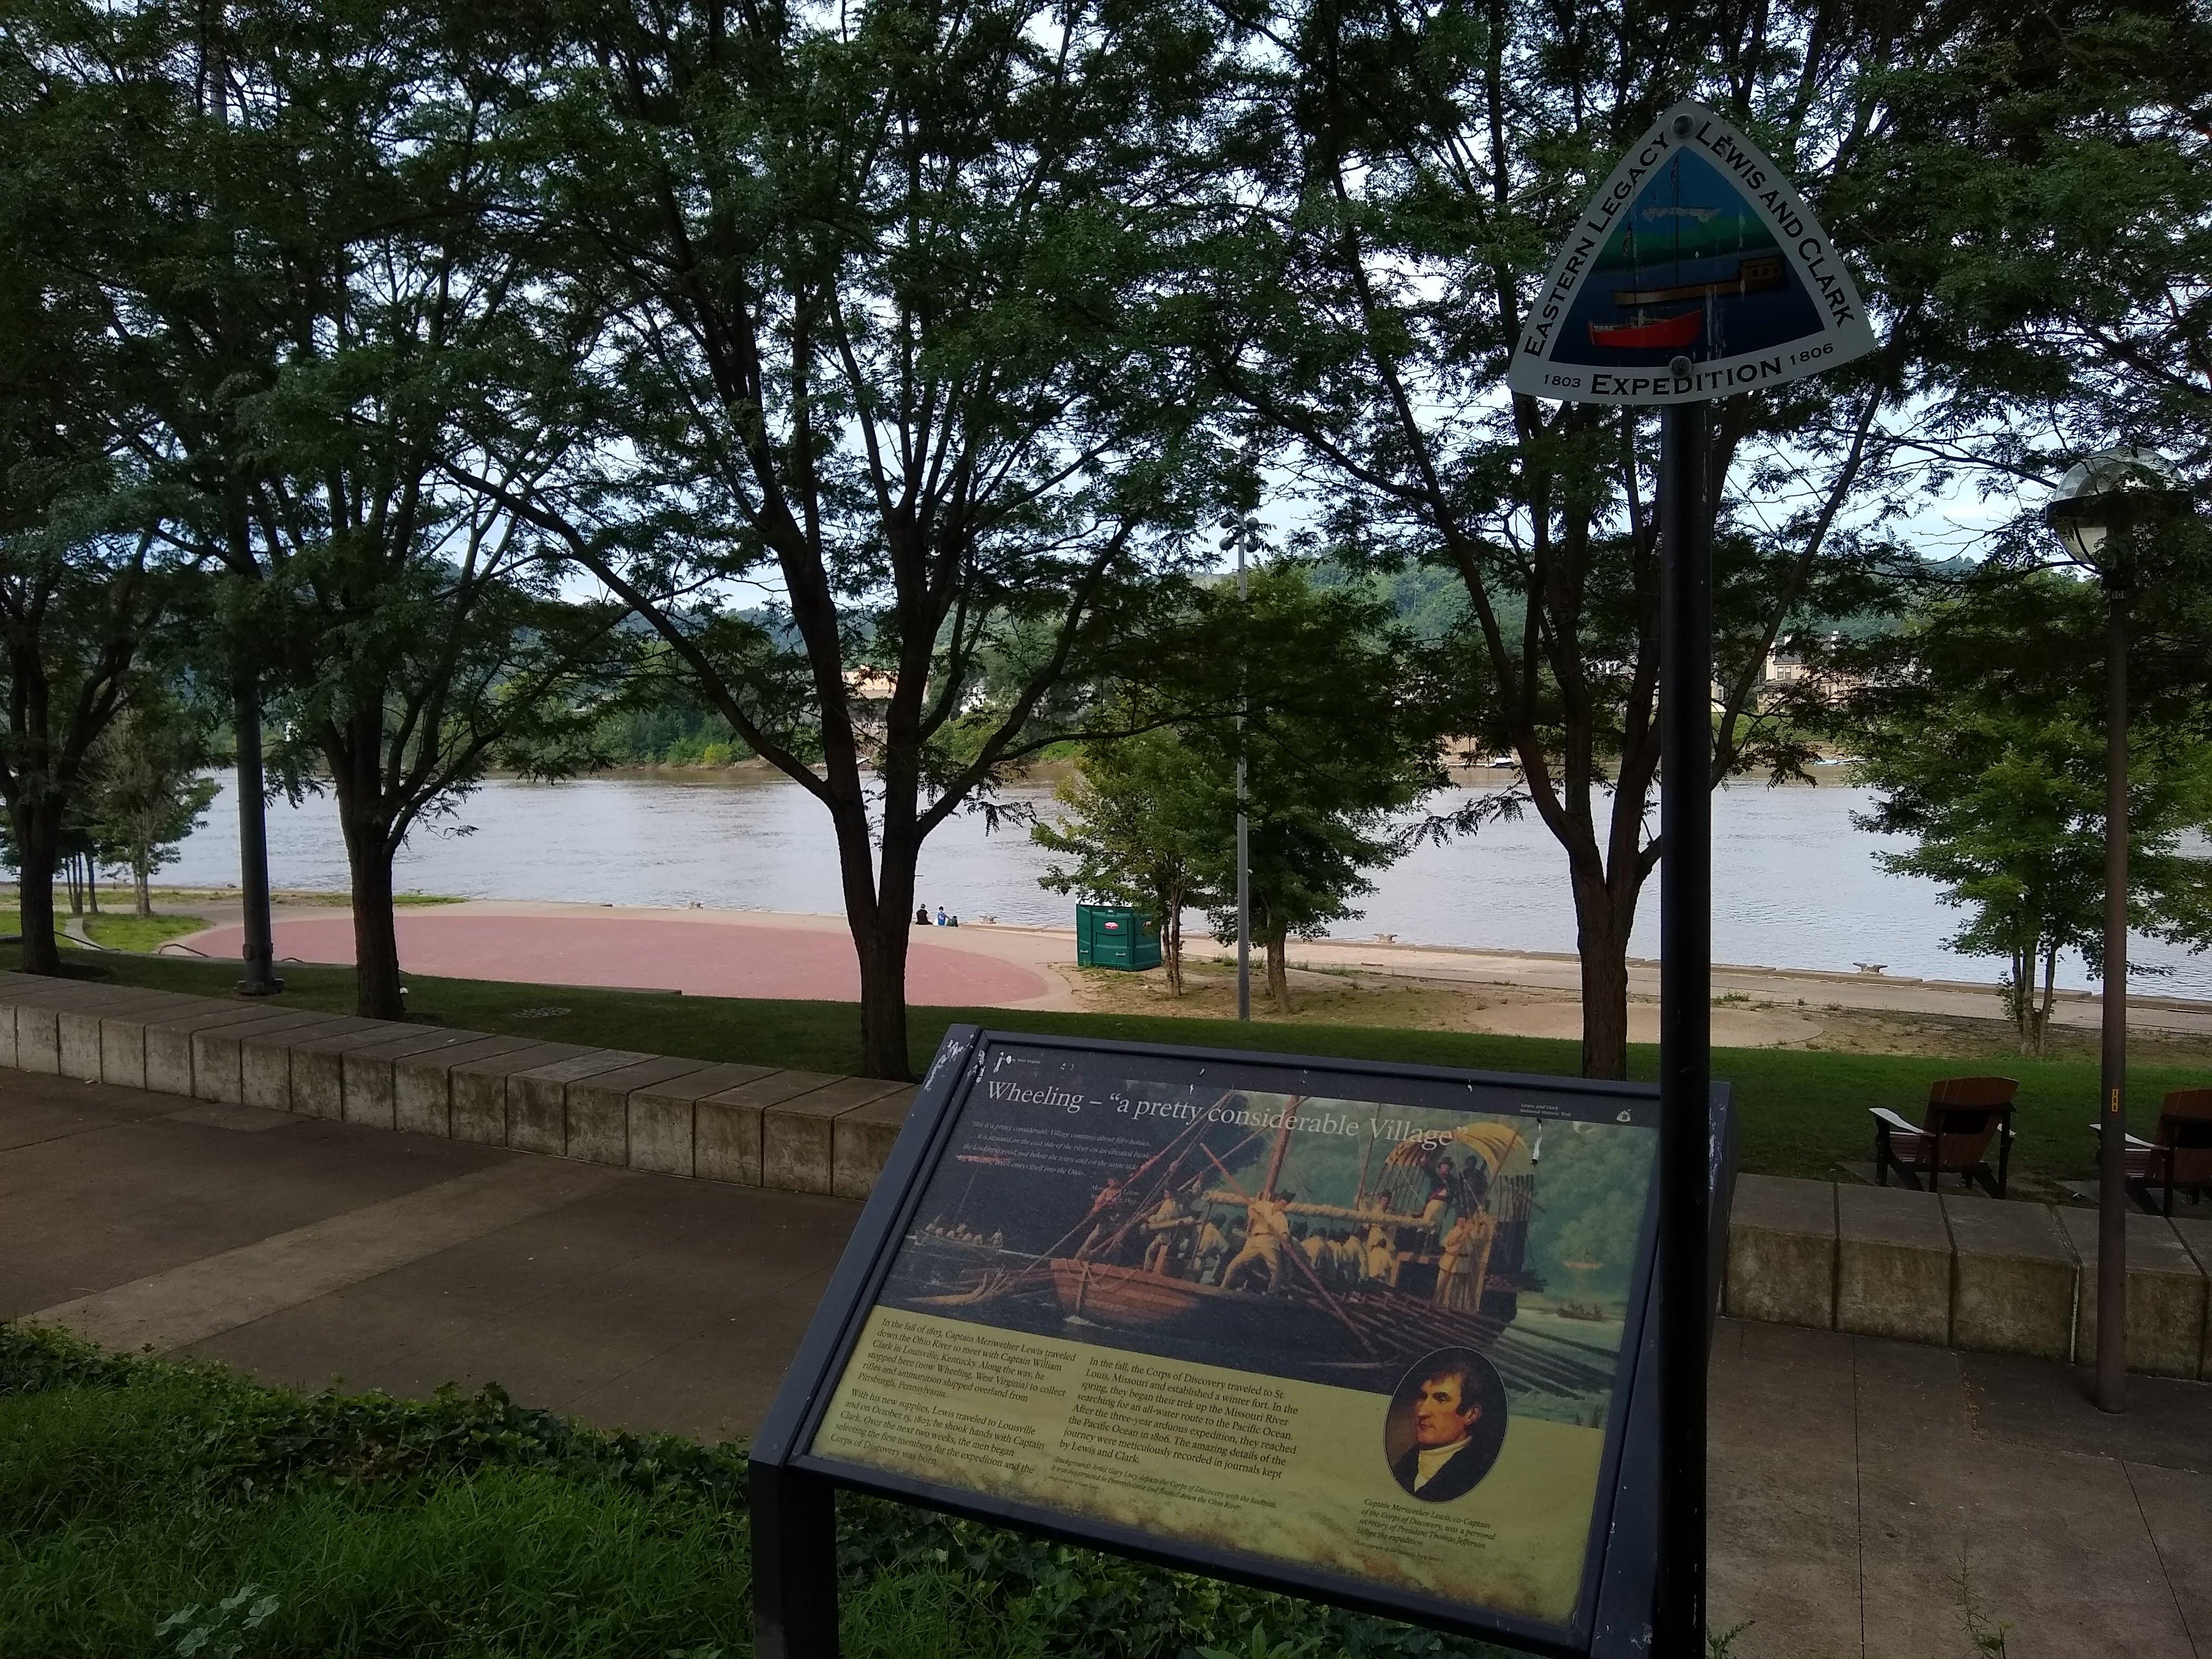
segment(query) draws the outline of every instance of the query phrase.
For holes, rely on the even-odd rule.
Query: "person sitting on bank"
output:
[[[936,911],[935,922],[938,927],[946,926],[946,914],[941,904]]]
[[[1414,1443],[1392,1464],[1392,1473],[1403,1489],[1423,1501],[1445,1501],[1462,1496],[1480,1482],[1495,1460],[1499,1435],[1480,1432],[1484,1413],[1470,1362],[1446,1362],[1421,1381],[1413,1407]]]
[[[926,906],[918,905],[915,916],[915,925],[927,926],[930,925],[929,913]]]

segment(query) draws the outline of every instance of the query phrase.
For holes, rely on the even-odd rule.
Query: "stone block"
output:
[[[2169,1220],[2132,1210],[2126,1214],[2126,1364],[2130,1370],[2169,1376],[2197,1377],[2203,1364],[2206,1315],[2206,1274]],[[2081,1262],[2081,1292],[2077,1300],[2075,1356],[2077,1364],[2094,1363],[2097,1340],[2098,1212],[2069,1207],[2057,1212]]]
[[[196,1032],[227,1024],[251,1023],[266,1016],[266,1006],[219,1001],[208,1007],[147,1022],[144,1035],[145,1087],[149,1091],[191,1097],[193,1086],[193,1037]]]
[[[1837,1188],[1838,1231],[1837,1329],[1851,1333],[1941,1345],[1949,1341],[1952,1249],[1940,1198],[1934,1194],[1844,1183]]]
[[[484,1033],[416,1025],[404,1035],[353,1048],[341,1053],[342,1114],[344,1121],[386,1129],[396,1128],[395,1065],[398,1060],[417,1054],[455,1048],[481,1040]]]
[[[2174,1217],[2171,1224],[2208,1280],[2207,1327],[2200,1355],[2199,1378],[2212,1382],[2212,1218]]]
[[[204,1012],[224,1006],[211,1000],[163,994],[159,1000],[131,1005],[125,1009],[103,1011],[100,1024],[100,1079],[109,1084],[139,1089],[146,1088],[146,1027],[156,1020],[193,1012]],[[12,1024],[0,1019],[0,1028],[12,1035]]]
[[[830,1074],[794,1070],[776,1070],[700,1099],[694,1122],[699,1176],[761,1186],[767,1182],[764,1109],[840,1079]]]
[[[126,988],[110,987],[82,981],[23,975],[29,982],[10,988],[4,1019],[9,1029],[10,1062],[21,1070],[58,1074],[63,1070],[59,1020],[64,1012],[100,1009],[137,994]]]
[[[629,1168],[758,1185],[760,1164],[758,1110],[714,1109],[702,1116],[698,1103],[721,1092],[775,1075],[775,1068],[721,1063],[688,1072],[667,1080],[633,1088],[627,1103]]]
[[[477,1060],[489,1059],[530,1046],[526,1039],[476,1034],[470,1040],[448,1048],[420,1050],[394,1058],[392,1063],[394,1127],[399,1130],[451,1138],[453,1134],[451,1073],[456,1066]]]
[[[58,1008],[46,1001],[17,1003],[15,1012],[16,1068],[27,1072],[56,1075],[60,1070],[58,1025]]]
[[[567,1103],[568,1086],[574,1082],[653,1058],[642,1052],[589,1049],[567,1058],[509,1075],[507,1086],[507,1145],[513,1149],[562,1156],[568,1151]]]
[[[842,1114],[888,1096],[904,1085],[872,1079],[823,1078],[816,1086],[773,1101],[763,1099],[762,1186],[780,1190],[825,1194],[832,1191],[834,1171],[834,1122]],[[749,1088],[754,1093],[798,1076],[819,1075],[787,1073]]]
[[[1744,1174],[1736,1179],[1728,1232],[1725,1297],[1726,1310],[1733,1316],[1825,1329],[1834,1326],[1837,1262],[1837,1196],[1833,1183]]]
[[[831,1190],[836,1196],[862,1200],[869,1195],[908,1115],[919,1088],[905,1085],[880,1097],[844,1112],[833,1120]]]
[[[241,1101],[247,1105],[289,1112],[295,1111],[291,1079],[291,1048],[301,1043],[368,1029],[372,1023],[349,1016],[314,1014],[295,1025],[263,1029],[242,1033],[239,1039]]]
[[[623,1166],[630,1162],[629,1096],[640,1088],[665,1085],[708,1069],[708,1062],[668,1057],[652,1057],[571,1082],[567,1090],[567,1156],[584,1160]],[[690,1174],[691,1152],[688,1111],[684,1127],[680,1174]],[[675,1148],[658,1147],[653,1152],[672,1162]]]
[[[313,1036],[288,1043],[292,1112],[332,1121],[343,1120],[343,1057],[349,1050],[410,1035],[416,1030],[399,1022],[361,1020],[357,1029]]]
[[[1970,1351],[2025,1355],[2063,1362],[2071,1357],[2079,1263],[2063,1228],[2046,1205],[1949,1194],[1942,1200],[1954,1247],[1952,1346]]]
[[[83,1006],[66,1006],[57,1009],[57,1042],[59,1074],[88,1082],[102,1081],[101,1030],[106,1019],[128,1018],[131,1013],[163,1011],[171,1000],[165,993],[139,991],[107,1001]]]
[[[210,1027],[191,1034],[194,1097],[216,1103],[244,1104],[241,1042],[248,1036],[263,1036],[295,1032],[319,1024],[325,1016],[298,1010],[264,1010],[264,1018]]]
[[[553,1042],[532,1043],[491,1056],[453,1066],[450,1072],[451,1135],[456,1140],[496,1146],[507,1145],[506,1084],[511,1074],[592,1052],[578,1045]]]

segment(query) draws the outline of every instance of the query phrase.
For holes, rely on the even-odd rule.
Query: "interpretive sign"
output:
[[[1786,383],[1825,371],[1874,349],[1875,340],[1852,279],[1820,225],[1785,175],[1738,126],[1705,106],[1688,100],[1674,106],[1625,157],[1565,240],[1540,295],[1529,310],[1508,374],[1514,392],[1570,401],[1640,405],[1693,401]]]
[[[983,1034],[951,1034],[753,1456],[763,1462],[1291,1590],[1572,1651],[1589,1650],[1651,1276],[1657,1096],[1647,1086]]]

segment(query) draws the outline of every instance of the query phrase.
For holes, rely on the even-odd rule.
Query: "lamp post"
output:
[[[2143,576],[2136,533],[2174,512],[2183,497],[2170,465],[2154,451],[2126,446],[2094,454],[2069,469],[2045,511],[2045,521],[2075,565],[2094,576],[2108,601],[2106,671],[2106,800],[2100,1108],[2098,1324],[2095,1395],[2100,1409],[2116,1413],[2124,1407],[2126,1271],[2125,1206],[2129,850],[2129,604]]]

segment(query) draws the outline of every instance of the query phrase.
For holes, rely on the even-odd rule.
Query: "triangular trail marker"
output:
[[[1825,231],[1788,179],[1735,125],[1700,103],[1686,100],[1670,107],[1622,161],[1568,235],[1523,325],[1507,376],[1512,391],[1560,400],[1636,405],[1690,402],[1789,383],[1826,371],[1874,350],[1876,343],[1855,284]]]

